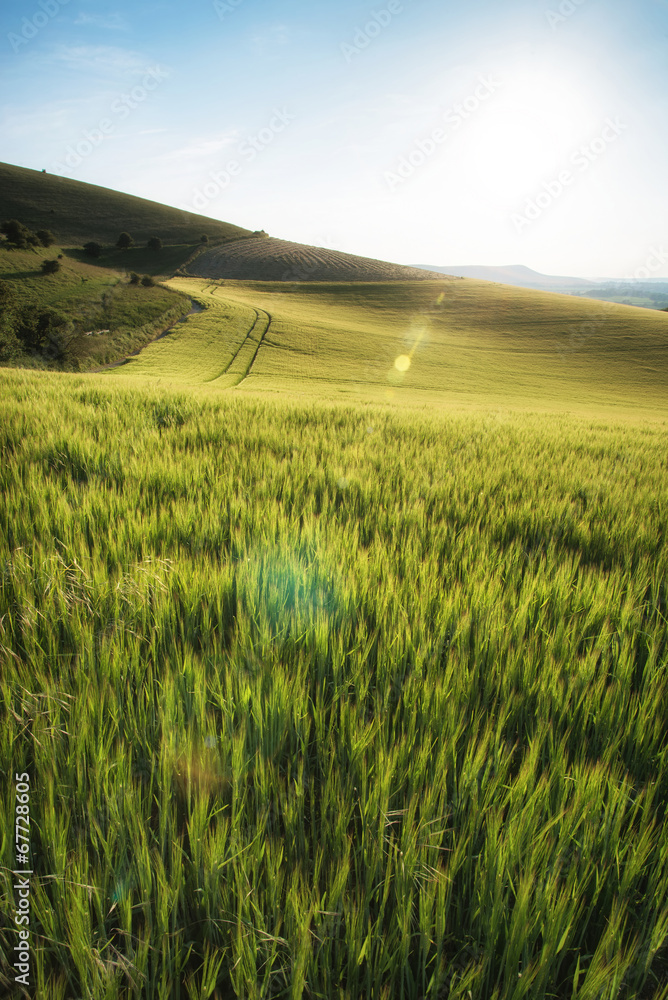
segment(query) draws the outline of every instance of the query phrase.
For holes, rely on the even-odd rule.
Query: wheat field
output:
[[[638,407],[606,417],[506,405],[424,407],[419,394],[378,399],[318,398],[297,378],[292,392],[260,393],[251,375],[267,368],[267,338],[291,335],[272,298],[226,287],[199,296],[217,303],[121,368],[86,376],[0,370],[1,585],[0,590],[0,752],[3,774],[30,774],[35,996],[42,998],[279,998],[663,1000],[668,996],[667,684],[668,420]],[[13,948],[13,841],[4,833],[0,952]],[[250,334],[262,309],[272,318],[250,369]],[[215,310],[227,311],[224,344],[210,338]],[[13,810],[13,784],[2,783],[5,814]],[[12,975],[5,957],[2,983],[9,989]]]

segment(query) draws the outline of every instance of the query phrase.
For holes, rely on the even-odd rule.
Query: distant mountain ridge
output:
[[[449,275],[465,277],[524,287],[550,291],[555,291],[567,288],[590,288],[597,283],[593,280],[568,276],[556,276],[546,275],[535,271],[524,265],[516,264],[503,266],[466,265],[440,266],[415,265],[416,267]]]

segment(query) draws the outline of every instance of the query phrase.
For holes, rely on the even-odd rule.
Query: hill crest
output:
[[[80,246],[90,240],[114,244],[123,230],[129,232],[137,243],[143,243],[156,234],[166,243],[196,244],[204,233],[211,240],[226,240],[251,237],[250,230],[145,199],[81,181],[0,162],[0,220],[15,218],[32,230],[46,228],[53,232],[59,245],[66,247]]]

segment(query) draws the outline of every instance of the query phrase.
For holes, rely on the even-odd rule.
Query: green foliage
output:
[[[2,224],[0,231],[5,234],[9,242],[14,246],[20,249],[24,249],[29,246],[35,246],[50,247],[57,241],[51,230],[41,229],[34,233],[22,223],[16,219],[10,219]]]
[[[9,243],[20,249],[24,249],[31,245],[32,240],[37,238],[29,229],[16,219],[11,219],[4,222],[0,227],[0,231],[6,236]]]
[[[117,248],[122,250],[126,250],[134,245],[134,241],[130,234],[126,232],[122,232],[119,237],[116,243]]]
[[[140,275],[135,272],[131,272],[129,279],[129,283],[132,285],[139,285],[141,280]]]
[[[128,285],[121,276],[69,257],[59,261],[60,271],[46,281],[35,267],[35,252],[26,250],[0,250],[0,265],[5,276],[4,291],[0,291],[0,298],[8,297],[6,307],[0,302],[0,331],[3,335],[0,363],[59,368],[75,366],[85,370],[122,358],[143,346],[187,311],[190,305],[186,298],[160,287],[139,289]],[[26,349],[22,341],[16,338],[14,329],[19,306],[41,311],[51,308],[66,316],[73,336],[63,354],[41,354]],[[47,251],[41,250],[40,255],[45,259]]]
[[[93,241],[89,241],[84,245],[83,249],[88,256],[95,258],[99,258],[102,253],[102,246],[97,242]]]
[[[151,275],[144,275],[141,279],[141,285],[145,287],[154,287],[156,283]]]
[[[16,302],[16,294],[10,283],[4,280],[0,280],[0,317],[13,308]]]
[[[22,355],[22,347],[14,331],[14,322],[15,312],[18,304],[16,295],[9,282],[0,279],[0,364],[12,364]]]
[[[207,234],[202,234],[200,238],[200,242],[204,244],[208,243],[209,242],[209,238]]]
[[[36,235],[40,242],[43,247],[47,248],[55,244],[56,240],[55,235],[49,230],[45,229],[41,229],[37,231]]]
[[[51,308],[43,309],[33,306],[24,306],[18,315],[15,325],[15,335],[27,351],[36,351],[48,357],[59,358],[63,356],[68,343],[72,337],[72,326],[67,316],[61,312]]]
[[[162,240],[156,236],[152,236],[147,242],[147,247],[151,250],[156,252],[162,250]]]
[[[109,378],[0,372],[0,644],[9,665],[0,683],[0,766],[4,774],[30,773],[31,912],[38,935],[30,962],[39,996],[132,997],[284,997],[536,1000],[607,997],[660,1000],[668,971],[668,878],[664,816],[668,785],[668,493],[666,420],[607,420],[484,409],[461,413],[247,398],[234,394],[140,391]],[[14,943],[14,841],[3,840],[0,948],[9,955]],[[6,816],[14,813],[12,783],[1,791]]]
[[[60,271],[62,265],[58,259],[54,259],[52,260],[43,260],[41,265],[41,269],[44,274],[54,274]]]

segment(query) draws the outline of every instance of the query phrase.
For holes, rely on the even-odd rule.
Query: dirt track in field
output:
[[[205,251],[184,267],[183,273],[189,276],[204,278],[295,282],[316,281],[366,282],[371,281],[448,280],[448,276],[438,273],[357,256],[337,251],[271,238],[248,238]]]
[[[254,323],[223,373],[209,381],[208,384],[226,388],[230,388],[240,384],[251,374],[251,370],[263,341],[269,329],[271,322],[271,315],[264,310],[256,309]]]

